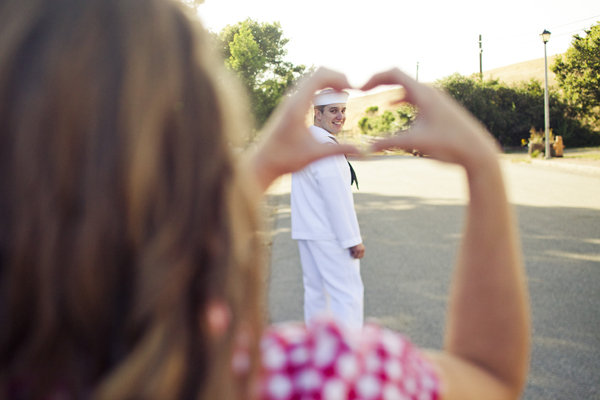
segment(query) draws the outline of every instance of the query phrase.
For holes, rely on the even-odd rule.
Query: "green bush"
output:
[[[562,91],[564,98],[571,108],[571,112],[581,120],[585,121],[596,130],[600,130],[600,23],[597,23],[588,30],[585,30],[585,35],[574,35],[570,46],[564,54],[558,56],[551,68],[556,75],[557,82]]]
[[[455,74],[436,82],[436,86],[446,91],[479,119],[498,140],[503,147],[510,147],[519,146],[524,138],[528,138],[531,127],[540,130],[544,128],[544,89],[539,81],[533,80],[510,86],[498,80],[484,80]],[[550,125],[556,134],[562,136],[566,145],[570,147],[591,146],[600,144],[600,135],[596,134],[588,127],[584,126],[561,98],[558,92],[551,88],[549,92],[550,118]]]
[[[385,136],[406,128],[409,123],[416,117],[416,109],[410,105],[402,105],[393,111],[387,110],[380,114],[378,106],[374,106],[368,107],[365,111],[365,115],[359,120],[358,125],[361,133],[374,136]]]
[[[374,115],[378,112],[379,108],[378,106],[371,106],[366,109],[365,113],[369,115]]]

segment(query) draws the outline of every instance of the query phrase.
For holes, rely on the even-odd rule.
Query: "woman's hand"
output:
[[[395,146],[408,150],[416,149],[436,159],[461,165],[467,170],[470,198],[466,213],[466,222],[454,272],[446,322],[444,352],[431,355],[444,387],[443,399],[501,399],[518,398],[526,382],[530,348],[529,340],[530,328],[527,288],[514,215],[509,205],[497,155],[497,145],[487,130],[467,111],[447,95],[432,88],[418,83],[397,69],[374,75],[362,89],[367,90],[382,84],[400,84],[407,90],[404,100],[418,107],[417,119],[407,131],[378,142],[372,147],[376,150]]]
[[[416,82],[398,69],[392,69],[373,76],[361,89],[368,90],[380,85],[389,84],[398,84],[404,87],[406,94],[402,101],[411,103],[418,108],[418,114],[416,120],[406,132],[402,132],[390,138],[376,142],[372,147],[375,151],[387,148],[400,148],[411,151],[415,149],[438,160],[462,165],[469,170],[476,166],[481,162],[494,158],[498,151],[497,145],[495,141],[482,124],[478,121],[467,111],[446,94],[428,86]]]
[[[276,109],[263,130],[261,140],[250,158],[250,162],[255,171],[260,186],[264,191],[278,176],[299,170],[317,159],[333,155],[356,153],[360,152],[354,146],[341,144],[335,146],[317,142],[310,133],[306,124],[306,116],[311,104],[314,93],[320,89],[330,87],[339,90],[351,87],[344,75],[321,67],[313,74],[299,84],[295,93],[287,97]]]

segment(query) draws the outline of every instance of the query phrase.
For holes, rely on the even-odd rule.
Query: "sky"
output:
[[[539,34],[545,29],[553,33],[547,45],[548,56],[565,52],[576,34],[584,35],[584,30],[600,22],[600,1],[596,0],[507,0],[500,2],[465,0],[444,1],[416,0],[411,1],[381,0],[358,1],[354,0],[309,0],[297,1],[275,0],[206,0],[198,9],[198,16],[209,31],[218,32],[224,27],[250,18],[260,22],[280,22],[284,37],[288,38],[286,61],[307,66],[325,66],[345,73],[353,85],[361,85],[374,73],[396,66],[422,82],[432,82],[455,73],[467,75],[480,71],[479,35],[482,35],[482,62],[484,71],[516,63],[544,57],[544,46]]]

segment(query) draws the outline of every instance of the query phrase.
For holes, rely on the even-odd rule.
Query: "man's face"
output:
[[[346,104],[342,103],[337,104],[333,104],[325,105],[322,112],[318,109],[315,110],[316,114],[315,113],[316,118],[315,119],[316,125],[326,130],[332,134],[337,135],[342,129],[346,119]]]

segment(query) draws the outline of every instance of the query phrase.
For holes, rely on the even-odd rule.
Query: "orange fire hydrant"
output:
[[[564,147],[562,136],[556,136],[555,139],[554,144],[553,142],[552,147],[554,151],[554,156],[557,157],[563,157],[563,152],[565,145]]]

